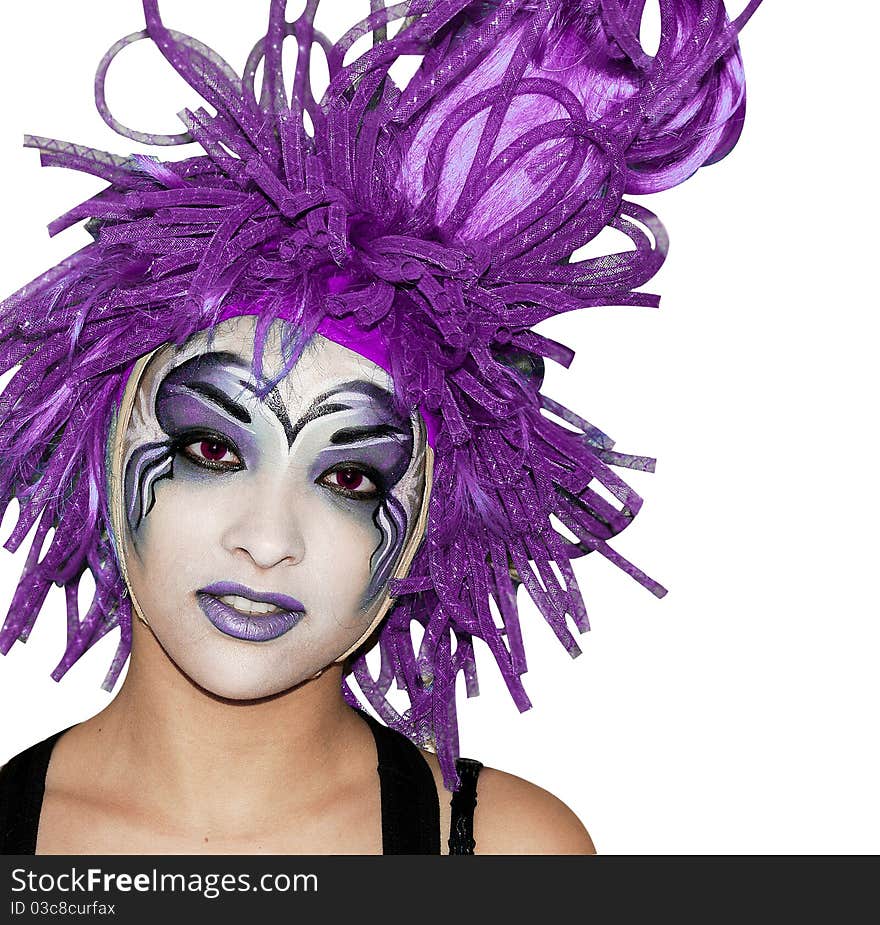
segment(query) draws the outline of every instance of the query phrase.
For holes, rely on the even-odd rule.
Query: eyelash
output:
[[[202,468],[217,471],[227,472],[238,471],[245,468],[237,448],[227,439],[215,434],[208,433],[190,434],[180,436],[174,446],[175,452],[181,454],[190,462]],[[189,451],[191,447],[203,443],[214,444],[223,447],[235,456],[235,462],[212,461]]]
[[[322,485],[337,494],[347,498],[362,501],[373,500],[384,495],[381,476],[375,470],[357,463],[342,463],[334,466],[327,470],[316,480],[316,484]],[[342,472],[356,473],[372,483],[373,488],[365,491],[360,491],[356,489],[348,489],[341,485],[329,483],[327,479],[334,474]]]

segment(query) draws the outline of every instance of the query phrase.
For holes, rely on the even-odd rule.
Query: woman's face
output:
[[[220,696],[246,700],[278,693],[315,675],[357,643],[382,611],[390,578],[407,564],[420,538],[426,459],[424,426],[394,408],[391,379],[378,365],[333,342],[316,335],[288,375],[260,399],[252,372],[255,318],[246,315],[219,324],[211,341],[201,334],[181,348],[164,347],[148,364],[134,394],[131,417],[122,433],[116,492],[125,510],[117,510],[129,585],[139,610],[169,657],[198,685]],[[269,380],[283,369],[277,322],[267,338],[262,370]]]

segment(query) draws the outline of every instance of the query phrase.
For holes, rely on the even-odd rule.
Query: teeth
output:
[[[281,608],[271,604],[260,602],[256,602],[240,596],[234,595],[225,595],[218,598],[224,603],[243,613],[257,615],[263,615],[281,612]]]

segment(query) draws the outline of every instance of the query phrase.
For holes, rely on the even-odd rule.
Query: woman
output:
[[[288,373],[263,400],[252,377],[255,317],[231,317],[181,348],[161,347],[130,378],[121,404],[119,433],[111,439],[111,518],[135,613],[151,617],[133,621],[132,665],[119,695],[104,712],[64,734],[51,753],[36,853],[380,853],[383,845],[375,743],[369,729],[342,697],[342,657],[368,635],[388,603],[388,575],[406,564],[421,538],[430,467],[425,425],[396,410],[390,377],[379,365],[317,334]],[[481,850],[589,850],[589,838],[574,816],[548,794],[511,776],[488,770],[481,779],[480,807],[506,802],[523,812],[533,800],[548,831],[532,828],[528,838],[507,828],[504,812],[493,812],[480,831]],[[266,343],[263,365],[283,369],[280,331]],[[424,751],[429,787],[444,791],[437,757]],[[439,803],[439,830],[450,832],[450,804]],[[396,838],[386,805],[384,845]]]
[[[487,643],[520,710],[529,706],[515,592],[522,585],[570,653],[579,652],[569,626],[589,628],[570,558],[596,549],[660,596],[662,588],[609,548],[606,541],[632,521],[641,501],[609,467],[650,468],[653,461],[616,453],[606,435],[539,393],[544,357],[568,364],[571,352],[530,329],[557,312],[598,304],[656,304],[656,297],[634,291],[656,272],[666,251],[658,220],[621,196],[666,188],[730,151],[741,129],[745,91],[734,37],[757,3],[730,25],[719,3],[661,2],[661,46],[650,58],[636,38],[643,5],[419,2],[373,14],[334,45],[313,30],[314,4],[294,23],[285,23],[283,3],[271,3],[268,34],[256,47],[241,78],[205,45],[164,27],[154,0],[144,0],[147,30],[116,43],[98,70],[98,109],[122,135],[156,143],[199,142],[206,155],[175,162],[120,157],[37,138],[44,161],[96,172],[112,185],[55,223],[54,231],[85,218],[96,242],[3,305],[4,370],[21,363],[2,405],[3,492],[22,501],[12,548],[39,522],[31,556],[0,638],[3,652],[28,632],[52,581],[66,586],[69,612],[68,647],[55,678],[101,637],[118,626],[121,640],[105,686],[111,689],[131,648],[130,672],[112,707],[43,748],[26,778],[45,776],[45,799],[32,788],[34,850],[73,852],[435,851],[447,831],[452,852],[492,852],[591,852],[590,837],[571,812],[539,788],[493,770],[479,773],[479,805],[471,815],[479,765],[457,761],[455,678],[477,693],[473,637]],[[102,100],[108,62],[127,43],[147,36],[217,111],[185,111],[186,136],[144,136],[117,124]],[[570,263],[571,255],[608,225],[630,237],[634,249]],[[308,90],[308,56],[316,45],[327,55],[331,85],[317,105]],[[412,53],[425,56],[416,76],[400,90],[387,74],[395,60]],[[424,748],[422,755],[350,709],[361,698],[393,729]],[[288,102],[280,48],[290,34],[301,49]],[[87,566],[96,579],[96,599],[80,619],[76,585]],[[347,48],[371,30],[375,46],[345,66]],[[368,668],[365,653],[378,639],[379,673]],[[405,13],[404,27],[389,40],[385,25]],[[253,79],[261,59],[266,77],[258,94]],[[409,702],[394,708],[394,682]]]

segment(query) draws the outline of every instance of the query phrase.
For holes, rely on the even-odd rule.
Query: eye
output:
[[[243,467],[242,461],[229,444],[219,438],[211,437],[206,437],[181,445],[180,450],[191,461],[206,468],[221,470],[237,470]]]
[[[371,499],[377,497],[379,493],[378,478],[374,480],[361,468],[343,465],[329,470],[319,477],[317,482],[344,496],[362,499]]]

